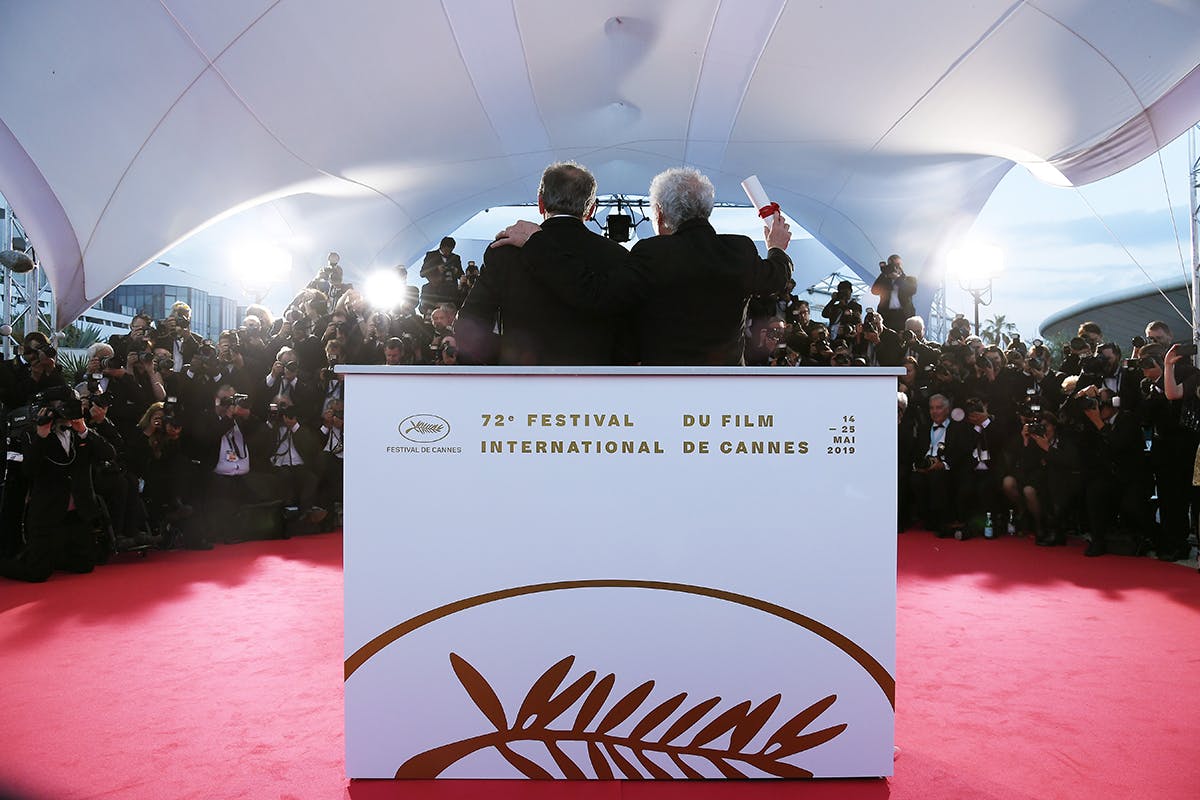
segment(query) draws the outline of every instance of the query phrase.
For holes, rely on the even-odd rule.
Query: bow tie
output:
[[[944,424],[936,424],[932,426],[934,430],[935,430],[944,428]]]

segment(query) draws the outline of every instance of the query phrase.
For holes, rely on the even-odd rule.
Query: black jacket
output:
[[[561,302],[547,287],[533,278],[515,246],[487,249],[480,274],[455,322],[455,337],[465,363],[515,365],[601,365],[629,363],[629,354],[620,350],[628,328],[619,317],[574,309]],[[562,216],[545,219],[540,236],[552,237],[558,246],[586,257],[589,267],[606,273],[621,266],[630,254],[618,244],[589,230],[579,218]],[[499,334],[492,332],[498,324]]]
[[[539,280],[570,305],[580,309],[608,313],[636,310],[639,359],[645,365],[739,365],[743,363],[743,335],[748,297],[782,291],[792,272],[792,261],[783,250],[771,249],[766,259],[760,257],[753,241],[746,236],[717,234],[706,218],[684,221],[675,233],[641,240],[632,249],[624,267],[605,274],[593,265],[587,254],[566,248],[549,236],[533,235],[523,248],[523,256]]]

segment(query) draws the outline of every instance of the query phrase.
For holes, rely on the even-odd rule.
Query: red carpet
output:
[[[342,777],[341,537],[337,534],[221,547],[211,552],[152,553],[147,561],[123,560],[87,576],[57,575],[46,585],[0,584],[0,785],[22,798],[218,799],[235,798],[582,798],[586,800],[705,798],[847,798],[851,800],[938,798],[1193,798],[1200,795],[1200,574],[1145,558],[1083,558],[1080,547],[1045,549],[1019,539],[955,542],[912,531],[900,537],[897,738],[901,751],[891,780],[732,784],[525,784],[346,782]]]

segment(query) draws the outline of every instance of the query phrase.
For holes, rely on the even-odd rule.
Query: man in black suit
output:
[[[113,447],[102,437],[89,430],[83,418],[82,409],[71,388],[61,386],[34,402],[39,406],[36,429],[26,436],[23,467],[28,480],[29,492],[25,523],[26,546],[15,558],[0,561],[0,575],[18,580],[40,582],[47,580],[55,569],[78,573],[92,572],[97,555],[92,523],[102,515],[93,487],[92,466],[116,457]]]
[[[451,302],[457,306],[458,294],[458,283],[464,274],[460,256],[452,252],[457,242],[451,237],[447,236],[442,239],[438,249],[425,253],[420,273],[421,277],[426,278],[428,282],[422,290],[420,304],[422,313],[426,313],[440,303]]]
[[[512,244],[523,246],[526,262],[535,276],[566,304],[588,312],[611,313],[635,310],[640,362],[646,365],[743,365],[743,336],[748,298],[783,291],[792,272],[792,262],[784,251],[790,241],[790,229],[778,212],[764,230],[769,248],[767,259],[760,258],[754,242],[743,235],[718,235],[709,222],[716,192],[709,179],[694,169],[672,167],[655,177],[649,190],[653,223],[659,235],[637,242],[622,268],[602,272],[588,254],[570,250],[550,236],[535,235],[542,229],[524,220],[508,228],[491,247]]]
[[[1086,418],[1080,443],[1085,482],[1085,502],[1090,525],[1091,541],[1084,555],[1091,557],[1107,553],[1114,537],[1121,531],[1140,544],[1145,540],[1152,520],[1147,502],[1148,495],[1145,474],[1143,433],[1138,418],[1113,403],[1115,392],[1092,385],[1078,391],[1072,400]]]
[[[197,334],[191,331],[191,307],[185,302],[175,302],[172,307],[170,315],[164,319],[159,328],[159,335],[156,340],[156,346],[164,346],[171,350],[173,358],[173,369],[178,372],[182,371],[184,365],[190,363],[205,340]]]
[[[923,520],[926,527],[941,538],[953,535],[961,539],[963,527],[959,505],[960,475],[974,468],[975,462],[971,455],[974,444],[970,429],[962,422],[950,420],[951,402],[945,395],[935,394],[928,401],[930,423],[918,428],[914,445],[911,449],[912,486],[915,511]]]
[[[871,287],[871,293],[879,297],[878,310],[883,317],[886,326],[894,330],[902,330],[906,320],[916,314],[913,298],[917,290],[917,279],[904,274],[901,256],[892,253],[885,262],[880,262],[880,274]]]
[[[222,385],[217,389],[211,410],[201,416],[194,444],[194,456],[199,462],[206,481],[205,505],[207,530],[202,533],[222,531],[227,541],[238,539],[244,532],[230,529],[234,514],[241,506],[255,503],[270,495],[272,481],[265,479],[261,471],[250,473],[253,457],[249,446],[262,423],[251,414],[249,398],[244,395],[239,396],[231,385]],[[210,547],[205,537],[188,545],[200,550]]]
[[[530,274],[517,247],[488,248],[476,283],[459,313],[453,328],[464,363],[515,365],[603,365],[628,362],[628,357],[617,351],[625,328],[617,318],[578,311],[562,304],[550,290]],[[623,264],[629,253],[617,243],[587,229],[584,222],[593,215],[596,205],[596,180],[587,169],[575,163],[561,162],[545,168],[538,191],[538,208],[543,217],[542,231],[562,248],[585,254],[591,267],[606,272]]]

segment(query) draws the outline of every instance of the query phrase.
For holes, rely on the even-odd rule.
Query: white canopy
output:
[[[966,228],[1014,161],[1042,176],[1080,184],[1108,176],[1152,153],[1200,118],[1200,6],[1184,0],[915,0],[908,2],[636,0],[339,0],[57,0],[0,5],[0,188],[28,229],[55,290],[60,320],[71,320],[142,266],[190,234],[248,207],[271,202],[297,237],[288,245],[310,263],[330,247],[357,266],[409,261],[483,207],[533,200],[541,170],[552,160],[575,158],[595,170],[602,192],[644,193],[651,175],[669,165],[693,164],[713,177],[721,201],[744,201],[739,181],[756,172],[786,213],[865,277],[889,252],[901,252],[911,273],[939,262],[941,250]]]

